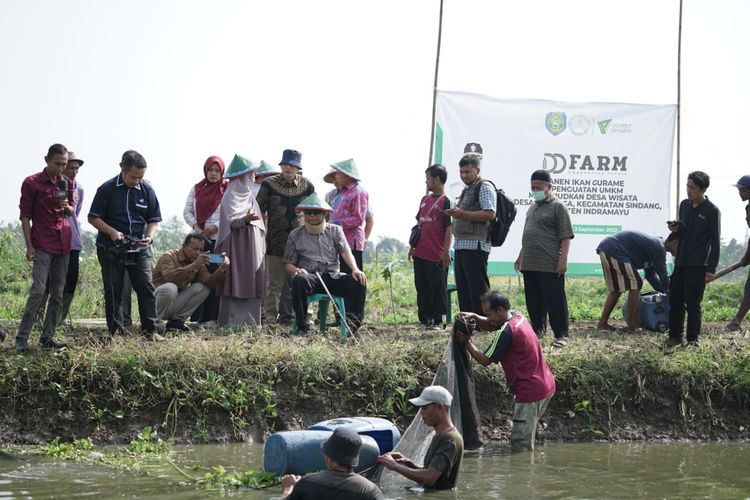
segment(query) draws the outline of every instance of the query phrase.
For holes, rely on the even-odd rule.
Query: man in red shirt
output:
[[[429,193],[422,198],[419,210],[416,216],[420,230],[417,242],[409,249],[408,258],[413,262],[415,287],[417,292],[418,321],[430,329],[438,329],[446,310],[447,289],[447,275],[451,260],[450,249],[452,242],[452,219],[444,211],[451,208],[451,200],[445,195],[444,186],[447,180],[447,171],[443,165],[435,164],[425,170],[426,185]]]
[[[481,297],[482,309],[486,316],[482,316],[472,313],[459,313],[467,323],[474,322],[479,330],[487,331],[498,330],[489,347],[483,352],[476,348],[471,341],[471,337],[456,329],[456,337],[474,359],[483,366],[495,363],[501,363],[508,386],[515,399],[511,437],[511,451],[533,450],[537,424],[555,391],[555,380],[543,356],[540,343],[534,330],[523,315],[510,309],[510,303],[507,296],[492,290]]]
[[[61,311],[63,289],[65,285],[69,254],[71,246],[71,229],[67,218],[75,213],[73,189],[74,185],[63,173],[68,161],[68,150],[61,144],[53,144],[45,157],[46,166],[44,170],[25,179],[21,187],[20,218],[26,244],[26,259],[33,262],[32,284],[16,338],[16,347],[19,352],[26,352],[28,345],[28,337],[43,301],[46,286],[49,278],[49,301],[40,340],[42,347],[56,349],[65,347],[64,343],[53,340]]]

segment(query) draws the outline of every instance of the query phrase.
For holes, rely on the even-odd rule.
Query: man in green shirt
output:
[[[435,434],[425,456],[423,466],[418,465],[408,458],[397,452],[390,452],[378,457],[377,461],[388,469],[396,472],[411,480],[431,489],[451,489],[455,487],[462,460],[464,446],[462,437],[452,422],[450,415],[450,406],[452,402],[452,396],[448,390],[440,386],[429,386],[424,389],[419,397],[409,400],[414,405],[420,407],[422,420],[429,426],[433,427]]]

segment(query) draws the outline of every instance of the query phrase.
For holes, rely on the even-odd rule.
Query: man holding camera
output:
[[[185,321],[208,296],[210,290],[216,286],[231,263],[225,254],[212,254],[206,251],[206,238],[197,233],[190,233],[186,237],[181,248],[177,250],[171,250],[162,255],[157,263],[153,272],[153,282],[155,289],[157,318],[167,321],[166,330],[188,331]],[[206,267],[210,263],[219,263],[218,268],[211,274]]]
[[[32,284],[16,339],[16,349],[23,353],[27,351],[29,335],[43,301],[47,283],[49,278],[49,302],[40,339],[42,347],[56,349],[65,347],[65,343],[57,342],[53,339],[61,311],[63,289],[65,285],[71,241],[71,229],[67,217],[75,213],[72,185],[63,173],[68,161],[68,150],[61,144],[51,145],[45,158],[46,166],[43,171],[25,178],[21,187],[20,218],[26,245],[26,259],[33,262]]]
[[[165,340],[156,331],[156,307],[149,249],[161,218],[158,199],[150,184],[142,180],[147,167],[146,159],[138,151],[130,150],[124,153],[120,164],[121,173],[98,187],[88,215],[89,223],[97,229],[97,255],[102,271],[105,301],[105,311],[108,329],[111,335],[118,331],[125,333],[122,317],[122,289],[126,272],[137,294],[142,331],[147,340],[158,341]]]
[[[555,380],[544,358],[539,341],[533,328],[522,314],[512,311],[508,297],[492,290],[481,297],[484,317],[470,312],[459,314],[464,321],[482,331],[497,331],[491,343],[483,353],[472,344],[471,336],[459,330],[455,330],[457,339],[475,360],[483,366],[487,366],[493,363],[501,363],[509,389],[516,399],[512,418],[511,451],[533,450],[537,424],[555,391]]]

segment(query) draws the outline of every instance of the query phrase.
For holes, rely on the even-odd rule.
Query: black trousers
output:
[[[209,289],[209,294],[202,304],[201,304],[195,309],[190,318],[191,321],[200,322],[218,321],[220,299],[216,292],[216,288]],[[215,247],[215,241],[209,239],[205,251],[213,252]],[[207,270],[211,273],[215,272],[219,266],[218,264],[210,264],[206,266]]]
[[[459,309],[464,312],[473,312],[477,314],[483,315],[481,304],[481,296],[490,290],[489,279],[487,273],[487,269],[488,253],[478,249],[479,250],[456,250],[454,256],[454,271],[456,288],[458,293]]]
[[[413,256],[414,280],[417,296],[418,317],[421,324],[441,324],[443,316],[446,312],[447,289],[447,270],[441,262],[433,262]],[[446,322],[450,321],[449,317]]]
[[[565,276],[559,277],[555,273],[532,271],[522,271],[524,280],[525,296],[530,323],[538,336],[544,335],[548,316],[555,338],[568,337],[569,329],[569,318],[567,300],[565,290]]]
[[[702,312],[701,305],[706,284],[705,280],[706,266],[675,266],[670,282],[669,295],[670,308],[669,317],[669,338],[683,339],[685,313],[687,312],[687,341],[697,340],[701,329]]]
[[[355,261],[360,271],[364,272],[363,265],[363,251],[351,250]],[[343,258],[340,257],[340,271],[349,275],[351,275],[352,271],[350,267],[344,262]],[[364,307],[366,299],[366,296],[364,296],[362,304],[362,317],[358,319],[362,320],[364,316]],[[338,315],[336,315],[337,321],[339,320]],[[348,311],[349,306],[346,306]]]
[[[349,274],[321,272],[323,281],[331,294],[343,297],[344,299],[347,317],[356,319],[360,324],[364,316],[364,308],[366,289]],[[325,289],[315,274],[299,274],[292,279],[292,303],[298,327],[303,328],[306,322],[309,294],[325,293]]]
[[[80,250],[70,250],[65,287],[63,293],[66,294],[74,294],[76,289],[79,278],[79,260]]]
[[[363,251],[351,250],[359,270],[363,271]],[[342,273],[351,274],[352,272],[351,268],[347,265],[343,258],[340,257],[339,261],[340,265],[340,270]]]
[[[152,279],[151,255],[146,251],[130,254],[126,261],[103,247],[97,245],[97,255],[101,267],[104,289],[106,321],[110,334],[114,334],[117,330],[124,331],[122,308],[122,293],[124,277],[126,273],[137,295],[142,331],[146,334],[155,333],[157,317],[154,288]]]

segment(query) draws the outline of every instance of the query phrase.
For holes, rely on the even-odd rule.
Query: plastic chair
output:
[[[327,320],[328,308],[330,300],[327,294],[312,294],[308,296],[308,304],[315,302],[319,302],[319,310],[318,315],[320,332],[325,333],[327,329]],[[342,340],[345,340],[347,336],[348,330],[345,319],[346,317],[346,311],[343,297],[332,295],[333,299],[338,307],[341,315],[340,324],[340,335]],[[294,331],[296,332],[298,328],[296,317],[295,316]]]

